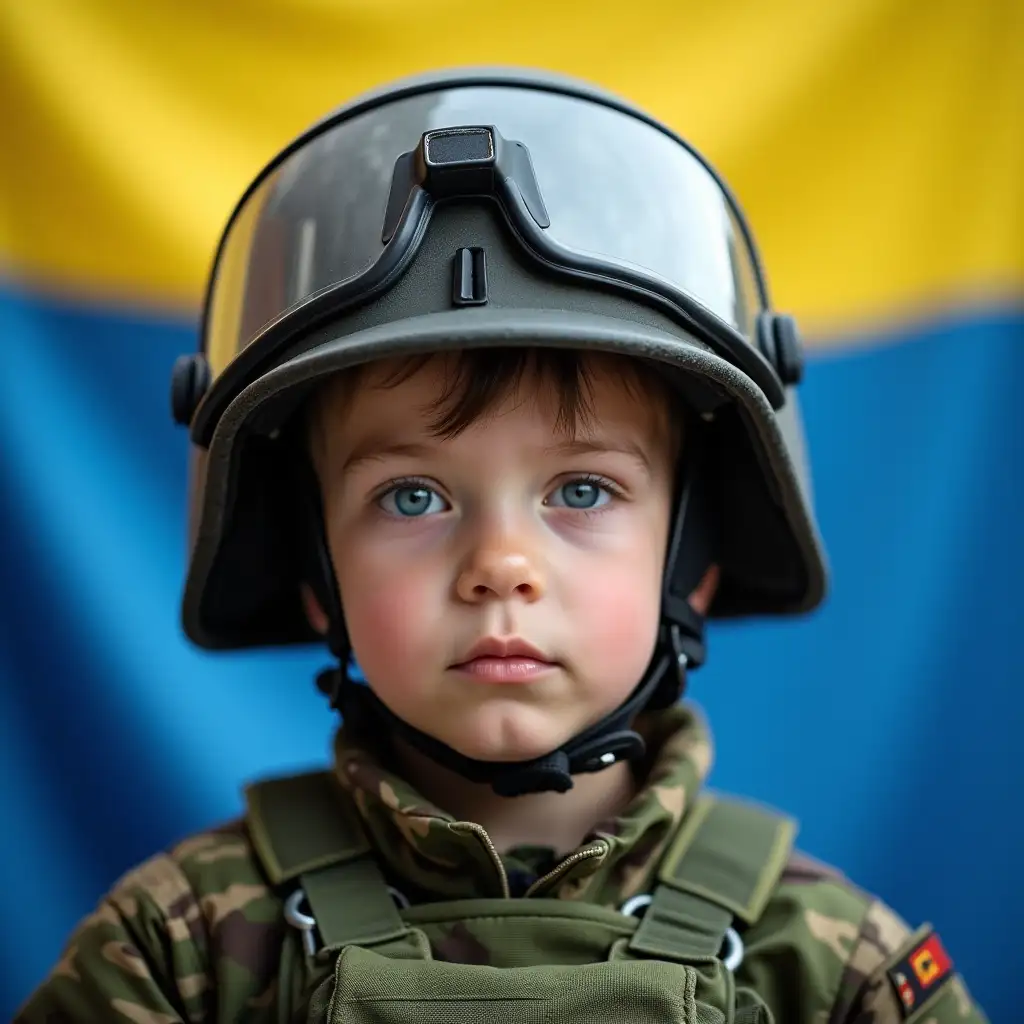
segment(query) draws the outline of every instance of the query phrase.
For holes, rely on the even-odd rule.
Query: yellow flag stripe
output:
[[[728,178],[750,217],[766,259],[777,303],[819,330],[902,315],[939,303],[1013,296],[1024,291],[1024,8],[1017,0],[845,0],[841,3],[665,0],[592,0],[588,4],[523,0],[512,6],[451,0],[262,0],[252,3],[109,0],[33,0],[3,5],[0,15],[0,88],[5,98],[0,163],[0,262],[6,271],[72,292],[195,309],[220,229],[242,189],[279,147],[327,110],[381,81],[434,67],[470,64],[527,64],[579,75],[618,91],[664,119],[703,150]]]

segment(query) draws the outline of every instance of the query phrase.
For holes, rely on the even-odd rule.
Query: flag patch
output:
[[[953,976],[954,970],[953,962],[946,952],[938,935],[933,931],[927,934],[908,954],[887,972],[900,1001],[904,1018],[908,1016]]]

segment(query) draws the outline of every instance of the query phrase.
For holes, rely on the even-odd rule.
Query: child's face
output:
[[[434,360],[398,385],[380,386],[391,367],[375,367],[363,375],[354,394],[327,398],[320,465],[329,544],[355,657],[375,693],[397,716],[469,757],[497,761],[529,759],[555,748],[617,707],[636,686],[654,651],[673,485],[673,451],[662,401],[640,398],[606,369],[592,372],[592,422],[569,437],[557,427],[555,391],[535,378],[453,439],[439,439],[430,428],[445,379],[440,361]],[[543,658],[470,659],[475,645],[486,639],[519,638]]]

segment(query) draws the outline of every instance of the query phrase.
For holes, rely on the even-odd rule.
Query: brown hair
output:
[[[675,455],[681,446],[681,418],[671,413],[682,401],[669,382],[664,368],[645,360],[618,354],[572,349],[537,347],[491,347],[411,356],[400,361],[377,385],[389,389],[406,381],[434,359],[444,359],[445,385],[430,407],[435,416],[429,426],[434,435],[448,440],[458,435],[517,391],[527,376],[552,387],[557,401],[556,429],[572,437],[578,426],[593,421],[592,384],[595,371],[615,376],[638,400],[660,404]],[[371,363],[343,370],[321,386],[307,408],[307,423],[316,449],[322,448],[323,406],[327,396],[352,395]]]

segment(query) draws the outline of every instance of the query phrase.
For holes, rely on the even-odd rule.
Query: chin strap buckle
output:
[[[680,626],[673,623],[669,629],[669,635],[674,657],[674,665],[681,690],[685,686],[687,669],[690,665],[690,657],[685,648],[686,646]]]
[[[506,773],[499,771],[491,781],[493,791],[499,796],[513,797],[535,792],[566,792],[573,787],[572,775],[569,757],[564,750],[558,749],[526,766],[514,766]]]

